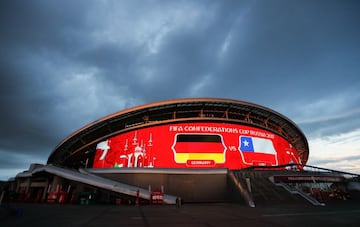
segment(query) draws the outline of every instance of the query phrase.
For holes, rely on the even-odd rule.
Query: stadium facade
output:
[[[79,168],[80,167],[107,168],[127,167],[154,168],[219,168],[240,169],[255,165],[279,165],[291,163],[306,164],[309,153],[308,143],[302,131],[290,120],[284,116],[268,108],[254,104],[235,100],[202,98],[203,99],[186,99],[174,100],[152,103],[118,112],[100,119],[80,129],[65,139],[57,146],[48,159],[48,164]]]
[[[263,194],[269,187],[274,188],[271,193],[281,194],[283,190],[291,194],[292,189],[286,188],[289,183],[303,183],[314,182],[315,173],[304,170],[309,156],[308,142],[303,132],[295,123],[283,115],[271,109],[255,104],[237,100],[213,98],[188,98],[156,102],[120,111],[97,120],[76,131],[58,144],[50,155],[46,165],[33,165],[28,171],[18,174],[12,184],[12,190],[18,193],[27,191],[27,196],[41,200],[61,202],[73,202],[85,197],[96,197],[96,201],[133,201],[137,203],[146,201],[168,203],[175,203],[179,197],[188,202],[244,201],[251,206],[255,206],[255,196],[252,191],[254,187]],[[326,173],[326,181],[321,171],[316,173],[318,182],[337,183],[346,181],[343,176]]]

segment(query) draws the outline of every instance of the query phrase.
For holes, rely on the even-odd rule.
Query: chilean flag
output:
[[[242,156],[242,158],[245,164],[258,165],[278,165],[277,154],[277,153],[273,145],[273,144],[272,140],[264,138],[253,137],[247,136],[240,136],[239,145],[239,149]]]

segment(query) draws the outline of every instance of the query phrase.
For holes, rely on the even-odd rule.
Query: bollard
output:
[[[16,217],[22,217],[23,215],[24,209],[22,208],[17,208],[16,213]]]
[[[178,197],[176,199],[176,204],[177,208],[180,208],[181,206],[181,199],[182,198]]]

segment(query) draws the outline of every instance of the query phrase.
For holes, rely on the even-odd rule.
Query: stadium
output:
[[[12,200],[23,201],[58,203],[77,203],[86,204],[93,203],[140,204],[174,204],[182,201],[191,203],[198,202],[240,202],[254,208],[256,204],[279,202],[309,202],[314,205],[323,205],[326,200],[350,197],[347,185],[359,179],[357,175],[308,166],[309,148],[305,135],[295,123],[283,115],[269,108],[252,103],[237,100],[213,98],[185,98],[151,103],[123,110],[101,118],[76,131],[61,141],[50,154],[46,165],[32,164],[28,170],[20,173],[10,181],[9,191],[13,192]]]

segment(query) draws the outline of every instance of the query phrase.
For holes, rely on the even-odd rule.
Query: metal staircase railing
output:
[[[310,196],[301,190],[296,188],[292,188],[288,185],[287,184],[282,182],[278,183],[275,183],[271,176],[269,179],[274,185],[282,187],[287,191],[292,194],[297,194],[299,195],[309,202],[313,205],[318,206],[325,206],[325,204],[320,202],[314,198]]]
[[[228,175],[237,188],[240,192],[243,197],[247,203],[249,207],[255,207],[255,204],[250,194],[246,188],[244,186],[238,179],[234,174],[233,172],[229,171]]]

